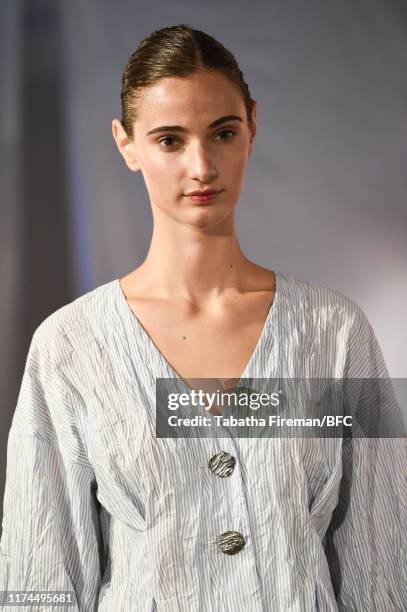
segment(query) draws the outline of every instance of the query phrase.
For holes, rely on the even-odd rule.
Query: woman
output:
[[[40,325],[33,337],[8,443],[8,461],[0,562],[0,589],[74,591],[78,610],[243,611],[407,610],[405,570],[405,527],[406,523],[405,450],[401,439],[353,439],[345,445],[341,438],[234,438],[225,426],[220,437],[158,438],[155,430],[156,380],[171,379],[178,389],[190,391],[215,382],[224,387],[255,386],[257,378],[388,378],[388,374],[374,333],[361,309],[350,299],[334,291],[291,278],[251,262],[241,251],[236,234],[234,214],[256,132],[256,106],[233,56],[221,44],[203,32],[182,24],[156,31],[143,41],[127,63],[122,82],[122,120],[113,120],[113,137],[130,171],[142,172],[151,202],[154,228],[148,255],[139,268],[92,291],[55,312]]]

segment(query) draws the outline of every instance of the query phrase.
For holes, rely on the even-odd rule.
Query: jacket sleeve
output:
[[[342,453],[342,475],[337,506],[334,511],[325,537],[325,550],[339,611],[362,610],[366,612],[401,612],[407,610],[407,466],[405,430],[401,412],[396,402],[392,384],[377,339],[363,311],[357,307],[353,326],[348,340],[347,359],[344,378],[349,379],[352,392],[352,412],[358,413],[359,431],[364,435],[343,440]]]
[[[97,611],[98,594],[103,568],[102,539],[99,518],[100,505],[96,497],[97,483],[76,425],[72,407],[78,399],[73,392],[63,384],[55,358],[58,353],[58,345],[52,325],[46,320],[34,333],[29,350],[16,407],[8,437],[6,477],[3,507],[2,533],[0,544],[0,591],[45,591],[52,592],[69,591],[75,604],[67,609],[81,611]],[[25,609],[54,611],[56,607],[43,605],[37,608],[34,604]],[[4,610],[14,610],[16,606],[7,606],[7,593],[2,593]]]

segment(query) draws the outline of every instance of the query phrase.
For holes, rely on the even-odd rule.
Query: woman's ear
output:
[[[254,140],[256,135],[257,127],[257,102],[253,100],[252,102],[251,113],[252,121],[250,126],[249,127],[251,135],[250,136],[250,142],[248,155],[252,154]]]
[[[135,152],[135,146],[134,141],[130,139],[123,127],[122,123],[118,119],[114,118],[112,122],[112,131],[113,137],[115,141],[119,151],[123,157],[129,169],[135,172],[140,169]]]

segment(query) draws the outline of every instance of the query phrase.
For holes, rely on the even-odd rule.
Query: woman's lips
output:
[[[218,196],[222,193],[223,189],[221,191],[210,193],[209,194],[193,195],[188,196],[192,201],[200,203],[208,203],[212,201]]]

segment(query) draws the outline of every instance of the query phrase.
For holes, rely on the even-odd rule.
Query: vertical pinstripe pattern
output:
[[[75,590],[80,611],[183,612],[293,612],[316,611],[399,612],[407,610],[406,549],[406,447],[404,439],[354,439],[346,445],[338,438],[273,439],[233,438],[225,427],[225,438],[155,439],[155,377],[174,377],[174,371],[129,308],[117,278],[84,295],[50,315],[34,332],[8,441],[3,526],[0,548],[0,589]],[[363,311],[351,300],[335,291],[277,274],[277,295],[242,380],[273,377],[389,377],[377,341]],[[208,467],[209,458],[223,450],[237,459],[233,472],[223,479]],[[223,554],[215,540],[226,531],[239,531],[246,545],[234,555]]]

